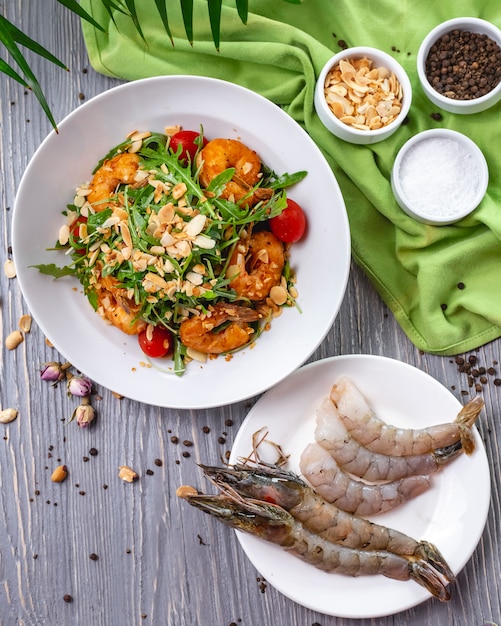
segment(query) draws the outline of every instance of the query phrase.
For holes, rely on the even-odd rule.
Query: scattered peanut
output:
[[[132,483],[133,482],[137,481],[139,477],[137,473],[129,467],[127,466],[120,466],[119,469],[119,477],[126,482]]]
[[[18,415],[18,411],[16,409],[12,408],[8,408],[0,411],[0,423],[7,423],[11,422],[16,419]]]
[[[193,495],[197,495],[197,491],[194,487],[185,485],[178,487],[176,491],[176,495],[181,498],[185,498],[185,497]]]
[[[23,333],[27,333],[30,332],[32,323],[32,317],[28,314],[24,314],[19,320],[19,328]]]
[[[15,330],[7,336],[5,341],[5,345],[8,350],[14,350],[21,342],[22,344],[24,337],[20,330]]]
[[[5,261],[4,266],[4,272],[7,277],[7,278],[11,279],[16,277],[16,271],[14,263],[11,259],[9,259]]]
[[[62,482],[66,479],[68,472],[66,465],[61,465],[57,467],[56,467],[51,476],[51,480],[54,482]]]

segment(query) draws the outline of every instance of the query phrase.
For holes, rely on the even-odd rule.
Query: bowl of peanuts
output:
[[[417,57],[417,72],[423,90],[430,101],[446,111],[459,114],[469,114],[481,112],[491,107],[501,99],[501,32],[494,24],[482,19],[470,17],[460,17],[443,22],[430,31],[421,43]]]
[[[408,77],[402,66],[390,55],[378,49],[361,46],[346,49],[336,54],[326,62],[317,79],[314,101],[316,111],[324,126],[339,139],[356,144],[372,144],[386,139],[398,129],[408,114],[412,99],[412,88]]]

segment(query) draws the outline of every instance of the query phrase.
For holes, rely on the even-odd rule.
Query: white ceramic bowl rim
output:
[[[405,94],[412,94],[412,88],[406,72],[397,60],[389,54],[381,50],[375,48],[363,46],[358,46],[345,49],[337,53],[328,60],[324,66],[317,81],[323,85],[328,73],[340,60],[348,58],[360,58],[367,57],[373,59],[380,59],[388,64],[388,69],[392,70],[396,75],[401,85],[404,92],[404,96],[402,104],[402,109],[398,116],[391,122],[381,128],[367,131],[365,130],[354,128],[342,122],[335,116],[327,105],[327,109],[334,124],[339,127],[356,136],[376,136],[387,133],[390,129],[400,125],[409,111],[411,96],[405,98]]]
[[[393,166],[392,175],[392,182],[396,193],[405,204],[409,212],[415,214],[415,216],[431,223],[442,224],[448,224],[459,220],[465,217],[473,211],[480,203],[486,192],[488,184],[488,169],[485,157],[476,143],[468,137],[460,132],[448,129],[430,129],[421,132],[410,138],[402,147],[398,153]],[[461,211],[451,215],[443,216],[428,213],[413,206],[408,202],[401,186],[400,173],[400,168],[403,160],[411,148],[422,141],[434,138],[449,138],[463,145],[471,154],[478,164],[480,179],[477,192],[474,197],[470,205]]]
[[[483,103],[492,98],[501,91],[501,81],[489,92],[480,97],[468,100],[453,99],[443,95],[433,87],[426,76],[425,65],[429,51],[434,43],[442,36],[456,29],[467,30],[470,26],[474,32],[483,33],[495,41],[501,48],[501,31],[492,23],[486,20],[480,18],[470,17],[459,17],[443,22],[430,31],[422,42],[417,54],[417,71],[422,84],[427,86],[432,91],[437,101],[450,104],[452,103],[459,108],[467,108],[473,106],[478,106]]]

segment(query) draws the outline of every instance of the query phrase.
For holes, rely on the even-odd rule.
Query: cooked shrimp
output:
[[[471,429],[485,403],[479,396],[473,399],[461,409],[454,422],[441,424],[422,429],[408,429],[400,428],[387,424],[376,415],[367,402],[363,395],[350,379],[343,377],[332,387],[330,396],[336,407],[339,416],[342,420],[347,430],[354,439],[371,451],[398,456],[423,454],[461,442],[463,450],[467,455],[474,450],[474,441]]]
[[[203,472],[220,488],[233,490],[243,496],[268,502],[282,507],[310,530],[330,541],[353,549],[364,550],[382,550],[391,552],[405,558],[424,561],[450,581],[454,580],[454,574],[437,548],[431,543],[424,541],[419,542],[400,532],[347,513],[325,500],[295,474],[282,468],[261,464],[257,466],[237,465],[232,468],[221,468],[202,465]]]
[[[347,431],[339,416],[336,408],[330,398],[326,398],[317,412],[317,420],[314,439],[332,455],[340,467],[351,474],[370,482],[398,480],[407,476],[431,474],[438,471],[444,465],[460,454],[462,450],[460,441],[453,445],[424,454],[400,457],[372,452],[355,441]]]
[[[333,543],[309,530],[284,509],[276,505],[257,500],[246,500],[238,496],[194,494],[190,495],[186,493],[184,497],[188,503],[213,516],[226,525],[280,546],[293,555],[323,571],[336,573],[354,577],[381,574],[389,578],[402,581],[413,580],[423,586],[434,596],[443,601],[451,599],[446,584],[432,567],[421,561],[413,561],[389,552],[353,549]]]
[[[185,346],[206,354],[219,354],[231,351],[241,347],[250,341],[253,330],[249,323],[259,319],[259,313],[253,309],[228,303],[219,303],[209,309],[209,313],[191,317],[181,323],[179,332],[181,341]],[[226,322],[231,322],[222,328],[218,328]]]
[[[103,165],[95,172],[90,184],[90,192],[87,196],[88,202],[92,204],[95,211],[99,212],[113,204],[110,199],[114,194],[117,187],[120,183],[133,184],[139,164],[139,159],[138,155],[134,153],[125,152],[119,154],[108,160],[104,161]]]
[[[356,515],[367,516],[375,515],[386,512],[419,495],[428,489],[432,485],[429,476],[412,476],[385,483],[370,484],[354,479],[340,468],[330,453],[319,445],[311,442],[304,450],[300,458],[300,468],[303,476],[325,500],[336,505],[340,509]]]
[[[252,234],[248,239],[240,242],[235,248],[226,272],[226,277],[231,279],[230,286],[241,296],[253,301],[264,300],[269,294],[271,288],[280,284],[283,269],[285,262],[285,257],[283,244],[273,233],[266,231],[261,231]]]
[[[140,308],[128,295],[126,289],[119,287],[118,280],[111,276],[107,276],[101,278],[96,289],[99,307],[98,312],[106,319],[123,332],[130,335],[138,334],[142,329],[146,327],[146,322],[138,317]]]
[[[201,184],[207,187],[214,178],[229,168],[235,168],[235,173],[231,181],[226,184],[220,197],[231,200],[237,203],[242,201],[246,206],[252,206],[260,200],[270,199],[273,190],[258,188],[251,193],[252,188],[256,186],[260,179],[261,163],[258,154],[239,141],[231,139],[216,138],[208,142],[206,146],[201,150],[197,158],[197,166],[201,166],[199,177]]]

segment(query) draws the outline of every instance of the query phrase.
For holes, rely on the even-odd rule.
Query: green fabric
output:
[[[214,50],[207,13],[207,0],[195,0],[194,45],[187,43],[182,24],[179,0],[168,0],[169,21],[175,42],[174,48],[164,30],[154,0],[140,0],[136,4],[145,41],[140,38],[131,21],[116,13],[117,30],[99,0],[85,0],[81,3],[101,23],[109,27],[105,35],[86,24],[82,25],[92,67],[104,74],[128,80],[158,75],[181,74],[202,75],[232,81],[260,93],[281,106],[304,127],[323,152],[337,178],[345,200],[351,228],[353,256],[389,307],[411,341],[422,351],[446,355],[469,351],[501,335],[501,290],[498,283],[501,264],[501,185],[496,184],[501,174],[501,159],[496,158],[501,103],[486,112],[473,115],[456,115],[441,111],[442,119],[438,121],[430,116],[439,109],[426,99],[418,83],[415,65],[419,44],[430,29],[446,19],[468,15],[484,18],[501,27],[501,4],[484,0],[418,0],[305,0],[298,6],[279,0],[251,0],[248,25],[241,24],[233,1],[225,0],[223,4],[220,52]],[[350,46],[367,45],[392,53],[408,72],[414,91],[408,123],[387,140],[367,147],[349,144],[333,137],[323,126],[314,112],[313,99],[315,80],[325,62],[338,49],[341,38]],[[406,216],[395,202],[390,185],[390,173],[395,156],[404,142],[419,131],[439,126],[458,130],[475,140],[486,156],[490,174],[489,190],[478,210],[455,226],[432,227],[423,225]]]

